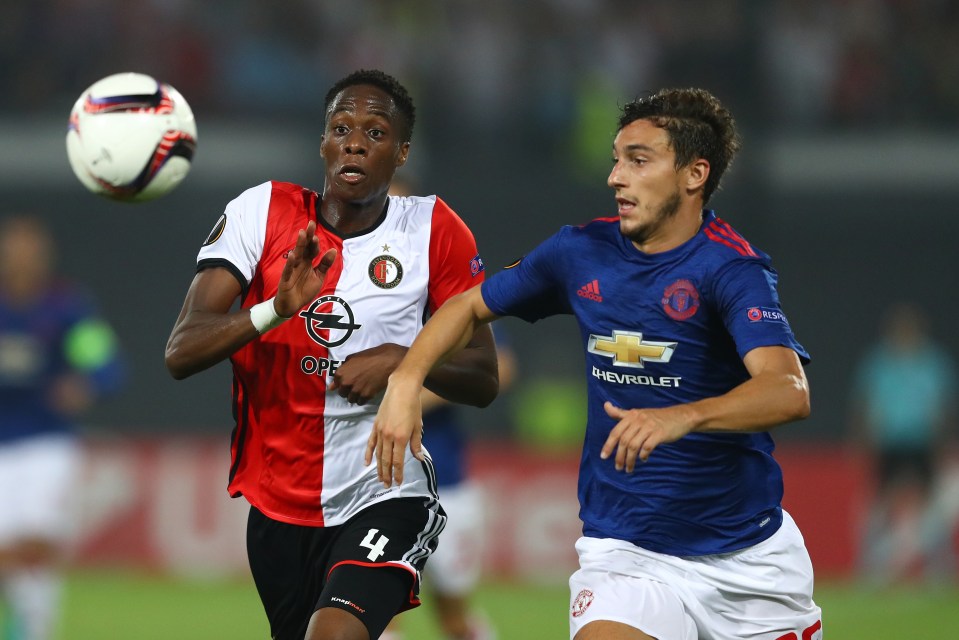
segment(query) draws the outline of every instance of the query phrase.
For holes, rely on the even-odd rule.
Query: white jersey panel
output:
[[[224,260],[234,265],[249,285],[254,275],[264,247],[267,222],[272,191],[272,182],[267,182],[242,192],[237,198],[228,203],[223,214],[199,252],[197,262],[213,260]]]
[[[334,292],[351,312],[353,325],[360,325],[342,344],[329,347],[329,358],[342,363],[351,354],[387,343],[410,346],[423,325],[428,293],[431,220],[435,197],[391,197],[386,218],[375,230],[361,236],[344,240],[342,250],[343,270]],[[349,405],[345,399],[336,395],[327,399],[326,417],[341,417],[377,411],[382,394],[363,407]]]
[[[342,251],[343,269],[335,291],[338,313],[350,309],[345,319],[358,326],[341,345],[328,347],[331,360],[342,362],[352,354],[387,343],[409,346],[422,327],[428,292],[431,225],[435,197],[390,197],[386,219],[374,230],[364,235],[344,240]],[[416,460],[407,449],[403,485],[386,490],[376,477],[376,463],[365,466],[363,455],[382,396],[378,396],[365,405],[351,405],[334,391],[327,393],[324,415],[325,447],[322,498],[325,522],[330,526],[339,524],[370,504],[397,497],[434,495],[435,482],[431,466]]]

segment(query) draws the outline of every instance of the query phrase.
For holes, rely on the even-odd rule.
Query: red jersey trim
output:
[[[752,248],[748,241],[735,231],[725,222],[718,218],[704,228],[704,232],[710,239],[733,249],[741,255],[746,256],[757,257],[756,253]]]
[[[596,222],[604,222],[608,223],[617,222],[620,220],[619,216],[611,216],[609,217],[602,217],[596,218],[590,221],[578,226],[583,227]]]
[[[419,606],[421,601],[415,591],[415,586],[418,581],[418,574],[408,566],[400,563],[394,562],[375,563],[349,560],[336,563],[330,570],[327,575],[327,581],[333,570],[343,565],[351,565],[372,568],[379,568],[390,567],[404,570],[412,575],[414,587],[410,591],[408,601],[403,610],[407,610]]]
[[[471,270],[471,262],[478,254],[474,237],[464,221],[437,195],[432,214],[429,247],[429,267],[428,308],[431,315],[450,298],[484,281],[484,271],[479,271],[474,274]]]

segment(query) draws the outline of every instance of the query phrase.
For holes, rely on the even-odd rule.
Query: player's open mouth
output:
[[[635,209],[635,203],[629,201],[621,198],[617,198],[616,201],[619,215],[627,214]]]
[[[339,175],[344,181],[354,185],[365,177],[365,173],[358,167],[350,165],[344,167],[340,170]]]

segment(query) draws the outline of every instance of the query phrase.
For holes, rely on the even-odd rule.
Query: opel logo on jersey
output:
[[[380,288],[387,289],[391,289],[397,286],[400,282],[403,276],[403,268],[399,260],[390,255],[383,254],[376,257],[369,263],[368,274],[370,279],[373,284]]]
[[[337,296],[327,295],[314,300],[307,310],[300,311],[299,316],[305,319],[307,332],[314,341],[328,348],[336,347],[344,343],[349,339],[353,332],[361,328],[361,324],[356,324],[352,310],[346,301]]]
[[[644,362],[668,362],[676,348],[678,343],[670,342],[644,341],[642,332],[635,332],[614,330],[611,336],[598,336],[591,333],[588,344],[588,352],[602,356],[612,358],[614,365],[637,368],[644,368]]]

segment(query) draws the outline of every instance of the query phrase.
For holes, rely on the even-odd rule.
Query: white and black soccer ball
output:
[[[82,184],[93,193],[120,201],[142,201],[154,199],[171,191],[185,178],[190,169],[197,142],[197,128],[192,110],[182,95],[171,86],[145,74],[128,72],[111,75],[98,81],[85,90],[74,105],[70,115],[66,144],[70,165]]]

